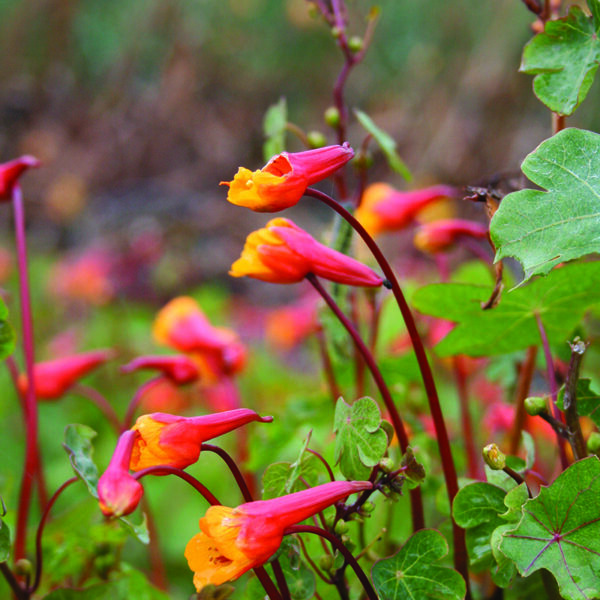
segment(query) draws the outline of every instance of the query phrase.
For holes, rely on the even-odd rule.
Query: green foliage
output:
[[[90,493],[97,499],[98,470],[92,458],[93,452],[93,448],[91,440],[97,435],[95,431],[86,425],[78,424],[70,424],[65,429],[65,439],[63,446],[67,452],[72,466],[77,476],[81,478],[86,485]]]
[[[10,530],[7,524],[0,517],[0,563],[8,561],[10,557],[11,549]]]
[[[572,6],[567,16],[561,19],[547,21],[544,30],[533,38],[525,47],[520,70],[526,74],[536,75],[533,88],[536,95],[549,109],[563,115],[571,115],[585,98],[593,82],[600,58],[600,43],[598,36],[600,29],[600,0],[587,0],[592,16],[588,16],[577,6]]]
[[[544,142],[525,159],[521,167],[526,176],[534,183],[549,191],[525,189],[509,194],[502,201],[498,210],[491,221],[490,234],[497,249],[496,260],[511,256],[522,262],[526,280],[537,274],[546,274],[556,265],[600,250],[600,241],[597,234],[600,227],[600,135],[592,132],[569,127]]]
[[[113,580],[96,584],[81,590],[69,589],[58,589],[45,596],[43,600],[108,600],[128,600],[132,598],[139,600],[168,600],[168,596],[151,585],[144,574],[129,567],[125,567]]]
[[[557,477],[551,486],[542,488],[539,495],[523,504],[523,516],[517,527],[503,531],[500,551],[514,562],[522,575],[526,576],[540,569],[547,569],[557,580],[561,595],[568,600],[581,600],[600,596],[600,522],[598,518],[597,501],[600,490],[600,462],[597,457],[590,457],[575,463]]]
[[[12,327],[8,321],[8,309],[3,299],[0,298],[0,359],[3,359],[9,356],[14,352],[15,346],[15,333]]]
[[[334,420],[334,430],[336,434],[335,449],[335,461],[339,464],[343,475],[350,480],[360,480],[367,479],[372,468],[381,460],[387,448],[388,440],[385,432],[381,425],[381,412],[376,402],[372,398],[362,397],[349,406],[341,397],[337,402]]]
[[[436,352],[441,356],[464,354],[471,356],[484,356],[510,352],[541,343],[535,314],[540,316],[551,344],[562,344],[583,316],[587,308],[600,300],[600,262],[587,263],[566,265],[527,285],[503,294],[500,304],[489,310],[481,310],[481,302],[489,297],[489,289],[478,286],[458,284],[433,284],[422,288],[413,295],[413,304],[420,312],[456,322],[457,326],[436,346]]]
[[[395,140],[387,133],[375,125],[372,119],[365,113],[356,108],[355,114],[359,122],[362,126],[373,138],[382,150],[391,169],[402,176],[406,181],[412,181],[412,174],[404,162],[400,157],[397,151],[397,146]]]
[[[382,600],[407,600],[417,598],[443,598],[447,600],[459,600],[464,598],[466,592],[465,583],[461,576],[452,569],[435,564],[448,553],[448,545],[443,535],[436,530],[426,529],[414,533],[397,553],[389,558],[378,561],[372,569],[372,577],[374,585]]]
[[[591,379],[583,378],[577,381],[576,393],[577,403],[577,412],[579,416],[586,416],[591,418],[597,426],[600,426],[600,396],[591,389]],[[564,385],[560,390],[557,399],[557,406],[564,411]]]
[[[286,100],[283,96],[278,102],[270,106],[265,114],[263,122],[263,129],[265,140],[263,147],[263,156],[266,161],[285,150],[285,136],[288,119],[287,112],[287,104]]]

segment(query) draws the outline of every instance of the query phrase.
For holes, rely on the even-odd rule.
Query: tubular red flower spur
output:
[[[476,239],[485,239],[488,234],[488,227],[481,223],[460,219],[442,219],[423,225],[416,233],[414,239],[414,246],[423,251],[434,254],[445,251],[461,237],[470,237]]]
[[[354,157],[354,150],[346,142],[342,145],[336,145],[295,153],[284,152],[274,157],[261,169],[253,172],[241,166],[231,182],[220,182],[229,187],[227,200],[233,204],[246,207],[258,212],[276,212],[293,206],[301,199],[307,187],[328,177]]]
[[[25,155],[5,163],[0,164],[0,201],[7,201],[11,199],[12,190],[18,182],[19,178],[27,169],[40,167],[41,162],[36,158],[29,155]]]
[[[277,218],[268,222],[264,228],[251,233],[248,237],[240,258],[233,264],[229,273],[235,277],[247,276],[267,282],[278,283],[297,283],[310,273],[331,281],[351,285],[370,287],[378,287],[383,283],[383,279],[367,266],[318,242],[305,231],[288,219]]]
[[[308,518],[351,494],[372,488],[372,483],[364,481],[336,481],[274,499],[246,503],[234,508],[222,506],[211,506],[200,520],[201,533],[196,534],[187,545],[185,555],[194,574],[194,585],[198,591],[208,584],[218,585],[237,578],[250,569],[264,564],[278,549],[287,528]]]

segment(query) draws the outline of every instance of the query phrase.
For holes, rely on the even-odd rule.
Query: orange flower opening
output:
[[[374,287],[381,285],[383,281],[373,270],[359,262],[318,242],[305,231],[286,218],[274,218],[263,228],[253,232],[248,236],[240,258],[231,265],[230,275],[237,277],[247,276],[267,282],[287,284],[300,282],[309,272],[331,281],[352,285]]]
[[[262,417],[250,409],[236,409],[228,411],[195,417],[182,417],[165,413],[156,413],[140,416],[132,429],[138,433],[132,449],[129,467],[134,471],[154,466],[170,466],[182,469],[196,462],[200,454],[202,443],[226,433],[253,421],[264,422],[271,422],[273,417]]]
[[[229,186],[227,200],[233,204],[246,207],[258,212],[276,212],[295,205],[303,196],[308,186],[327,178],[350,160],[354,155],[352,148],[346,143],[342,145],[336,145],[295,153],[284,152],[274,157],[261,169],[253,172],[241,166],[231,182],[221,182],[221,184]]]
[[[194,575],[194,584],[198,592],[208,584],[218,585],[237,578],[250,569],[264,564],[278,549],[287,528],[308,518],[351,494],[372,488],[372,482],[340,481],[329,483],[274,499],[246,503],[232,509],[224,506],[211,506],[200,520],[200,532],[191,539],[185,550],[185,556]]]

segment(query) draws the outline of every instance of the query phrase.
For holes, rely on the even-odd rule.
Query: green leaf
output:
[[[71,464],[77,476],[83,480],[92,496],[98,498],[97,490],[98,476],[98,470],[92,458],[93,452],[93,447],[91,441],[97,434],[94,430],[87,426],[82,424],[69,424],[65,429],[65,439],[63,446],[69,455]]]
[[[459,600],[465,597],[466,589],[465,583],[459,573],[452,569],[434,564],[448,553],[448,545],[443,535],[436,530],[424,529],[413,534],[396,554],[389,558],[378,561],[373,567],[372,572],[373,583],[382,600],[409,600],[433,598],[448,600]]]
[[[420,312],[456,322],[457,326],[435,347],[436,353],[441,356],[464,354],[471,356],[485,356],[506,353],[540,344],[540,336],[535,315],[539,314],[551,344],[563,344],[583,316],[587,308],[600,300],[600,261],[591,263],[569,264],[552,272],[547,276],[503,294],[501,301],[494,309],[481,310],[480,302],[489,296],[489,289],[465,284],[435,284],[423,287],[413,295],[412,303]]]
[[[316,582],[315,575],[311,569],[301,560],[298,544],[293,538],[285,537],[280,551],[278,557],[281,567],[286,579],[292,600],[308,600],[313,597],[316,589]]]
[[[424,466],[417,460],[411,447],[408,447],[405,453],[402,457],[401,466],[405,468],[403,474],[407,479],[416,484],[422,483],[425,480],[426,474]]]
[[[600,426],[600,396],[591,389],[591,379],[583,378],[578,380],[576,389],[577,407],[577,412],[579,416],[587,416],[591,418],[597,426]],[[562,410],[564,410],[564,385],[559,392],[556,405]]]
[[[473,527],[490,520],[506,510],[504,502],[506,491],[499,487],[485,482],[478,482],[469,484],[459,490],[454,499],[453,504],[453,515],[456,522],[460,527],[467,528]]]
[[[526,280],[537,274],[545,274],[558,264],[600,251],[600,177],[600,135],[589,131],[568,128],[545,141],[526,157],[521,167],[525,175],[534,183],[547,191],[527,189],[508,194],[502,201],[491,222],[490,235],[497,249],[496,260],[511,256],[523,264]]]
[[[263,129],[265,137],[265,141],[263,145],[263,152],[264,160],[267,161],[272,157],[279,154],[285,150],[285,138],[286,128],[288,120],[286,99],[283,96],[277,103],[270,106],[265,114],[263,122]]]
[[[149,544],[150,540],[149,532],[147,524],[147,517],[144,512],[141,524],[136,525],[129,518],[121,516],[118,519],[128,532],[140,541],[142,544],[147,545]]]
[[[387,448],[387,436],[381,425],[381,414],[377,403],[369,397],[364,397],[355,401],[353,405],[347,405],[341,397],[337,402],[334,420],[334,432],[336,432],[335,451],[335,461],[339,463],[342,473],[347,479],[354,480],[367,479],[372,468],[379,463]]]
[[[523,516],[518,526],[503,533],[499,550],[514,561],[520,573],[526,576],[540,569],[547,569],[556,579],[562,596],[568,600],[583,600],[600,596],[600,518],[598,508],[598,498],[600,494],[600,462],[597,457],[589,457],[573,464],[566,470],[548,487],[542,487],[538,496],[523,505]]]
[[[386,158],[390,167],[394,171],[399,174],[407,181],[412,181],[412,174],[404,162],[400,157],[397,151],[397,145],[393,138],[388,134],[377,126],[367,114],[355,108],[355,114],[359,122],[366,131],[370,134],[380,147]]]
[[[8,561],[10,557],[11,551],[10,529],[6,523],[0,518],[0,563]]]
[[[536,96],[552,111],[568,116],[573,113],[586,96],[593,82],[600,58],[600,42],[598,35],[600,28],[600,0],[587,0],[594,16],[589,17],[577,6],[573,6],[565,18],[547,21],[543,32],[539,33],[525,46],[520,71],[535,76],[533,88]]]
[[[15,333],[12,327],[8,321],[8,310],[3,299],[0,298],[0,359],[4,359],[12,354],[15,348]]]

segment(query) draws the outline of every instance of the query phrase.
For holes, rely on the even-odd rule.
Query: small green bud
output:
[[[352,552],[356,546],[356,545],[349,536],[345,535],[344,534],[341,538],[342,543],[343,543],[350,552]]]
[[[502,470],[506,465],[506,458],[495,443],[493,443],[484,447],[482,452],[483,458],[485,462],[491,469],[496,470]]]
[[[15,575],[22,577],[28,577],[32,575],[33,571],[32,563],[27,559],[23,558],[18,560],[17,560],[14,567],[14,571]]]
[[[317,18],[320,14],[319,10],[317,6],[314,2],[308,2],[308,13],[311,18]]]
[[[334,564],[334,559],[333,555],[327,554],[323,554],[319,559],[319,567],[324,571],[329,572],[333,568]]]
[[[588,438],[587,443],[587,448],[591,453],[596,454],[600,453],[600,433],[596,432],[592,432]]]
[[[336,524],[334,530],[337,535],[340,536],[348,532],[349,528],[348,524],[344,521],[343,520],[339,520]]]
[[[524,402],[524,406],[527,413],[532,416],[536,416],[541,414],[547,411],[547,402],[545,397],[527,397]]]
[[[389,473],[395,470],[395,465],[393,460],[389,457],[385,457],[380,460],[379,465],[380,469],[385,473]]]
[[[331,28],[331,33],[333,37],[337,39],[338,38],[342,35],[343,31],[342,28],[335,26]]]
[[[372,513],[375,509],[375,506],[373,502],[367,501],[362,505],[361,510],[361,512],[368,514]]]
[[[324,134],[319,131],[311,131],[307,133],[307,139],[310,147],[314,149],[322,147],[327,144],[327,140]]]
[[[363,39],[358,36],[353,36],[348,39],[348,46],[351,51],[351,52],[356,53],[361,51],[363,47]]]
[[[331,106],[326,109],[324,115],[324,119],[327,124],[328,125],[333,128],[338,128],[341,119],[339,110],[335,106]]]

